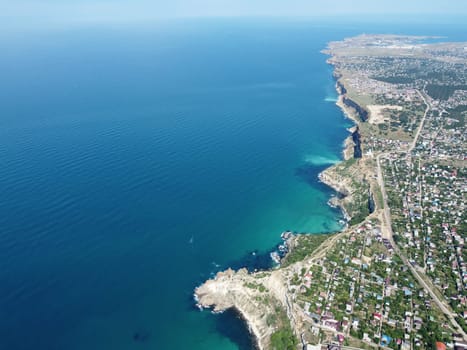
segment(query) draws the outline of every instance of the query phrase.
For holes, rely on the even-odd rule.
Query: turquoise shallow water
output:
[[[317,181],[317,173],[338,160],[349,123],[335,106],[332,72],[320,51],[329,40],[337,40],[370,28],[360,25],[317,24],[307,21],[207,20],[121,28],[84,28],[1,38],[0,75],[0,164],[0,349],[178,349],[188,346],[192,349],[248,349],[252,346],[241,322],[229,313],[215,316],[194,309],[192,295],[194,287],[217,271],[228,266],[260,267],[268,264],[267,254],[279,241],[280,232],[287,229],[305,232],[327,232],[339,229],[340,213],[325,205],[332,192]],[[380,26],[381,31],[392,32],[391,26]]]

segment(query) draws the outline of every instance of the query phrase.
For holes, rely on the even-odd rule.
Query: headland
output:
[[[199,306],[219,312],[234,307],[246,321],[259,349],[340,348],[347,346],[359,348],[427,349],[442,345],[460,349],[466,344],[465,310],[467,306],[465,254],[462,250],[466,217],[465,204],[462,192],[466,185],[465,113],[467,109],[467,64],[466,43],[423,43],[428,38],[390,35],[364,35],[330,43],[324,53],[332,56],[327,60],[334,68],[338,98],[337,104],[355,124],[344,144],[343,161],[328,168],[318,178],[337,192],[330,204],[341,207],[349,225],[341,232],[325,235],[288,235],[286,242],[288,252],[276,269],[251,273],[245,270],[221,272],[197,288],[195,294]],[[441,195],[442,190],[449,189],[449,195]]]

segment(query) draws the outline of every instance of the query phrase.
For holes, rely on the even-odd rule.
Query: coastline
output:
[[[261,272],[249,273],[246,268],[235,271],[229,268],[225,271],[218,272],[214,278],[207,281],[195,289],[195,299],[199,308],[211,308],[213,313],[219,313],[229,309],[234,309],[241,317],[244,321],[254,341],[256,349],[261,350],[268,350],[270,343],[270,338],[273,331],[270,326],[267,318],[262,316],[274,313],[277,307],[283,308],[286,307],[283,297],[285,294],[285,286],[282,272],[278,270],[274,270],[268,274]],[[265,297],[266,293],[276,303],[265,303],[261,298]]]
[[[339,107],[344,117],[350,120],[354,123],[354,126],[348,129],[349,135],[344,140],[342,154],[343,160],[323,170],[318,176],[319,180],[336,192],[336,196],[329,199],[329,204],[340,209],[347,223],[350,221],[351,217],[345,206],[344,200],[351,192],[351,188],[341,179],[337,178],[337,174],[334,170],[337,166],[343,162],[353,158],[353,150],[355,145],[352,138],[352,134],[358,126],[359,122],[358,118],[354,113],[344,102],[345,88],[336,76],[336,83],[335,87],[338,94],[338,98],[336,102],[336,106]],[[332,61],[328,60],[327,63],[332,65]]]
[[[347,226],[334,235],[330,235],[315,245],[310,244],[312,235],[295,235],[291,241],[289,252],[277,270],[260,272],[267,278],[263,281],[269,287],[267,280],[275,273],[281,273],[285,284],[272,289],[267,295],[267,301],[278,300],[283,309],[274,309],[270,315],[286,312],[285,322],[271,326],[265,331],[258,328],[265,325],[256,323],[258,315],[268,315],[264,308],[242,309],[241,300],[234,301],[226,307],[234,307],[243,314],[250,331],[254,336],[260,349],[295,349],[301,341],[304,349],[313,343],[319,346],[339,342],[340,346],[353,346],[351,348],[384,347],[388,344],[379,341],[385,337],[398,337],[399,333],[395,334],[383,327],[383,321],[391,326],[389,317],[379,313],[379,328],[372,328],[373,336],[369,337],[367,333],[352,333],[348,330],[362,329],[358,322],[360,318],[365,320],[365,324],[373,324],[374,314],[364,310],[369,305],[378,311],[379,305],[370,303],[357,306],[349,302],[354,295],[354,282],[367,281],[365,274],[368,269],[378,278],[377,283],[384,285],[383,297],[389,287],[398,290],[398,283],[380,277],[381,266],[371,267],[372,262],[382,262],[397,265],[397,271],[409,269],[414,279],[408,287],[404,286],[403,291],[424,288],[417,305],[430,305],[434,301],[444,317],[448,316],[452,325],[461,332],[463,326],[452,317],[452,312],[431,290],[430,282],[426,283],[426,276],[403,254],[394,240],[389,209],[392,204],[386,199],[385,184],[380,157],[389,155],[390,151],[376,147],[374,141],[375,130],[368,126],[371,121],[373,95],[360,95],[351,90],[348,94],[343,82],[348,82],[339,72],[339,63],[329,58],[327,63],[333,65],[338,97],[336,104],[341,110],[345,118],[351,119],[355,126],[347,129],[350,134],[343,143],[343,159],[319,173],[318,179],[337,193],[328,200],[328,206],[339,207],[347,221]],[[225,289],[224,295],[218,295],[219,300],[205,303],[216,310],[224,302],[223,297],[230,298],[236,287],[253,288],[242,279]],[[431,105],[420,91],[416,90],[425,104],[424,114],[409,152],[416,146],[418,137]],[[342,292],[338,287],[342,279],[350,284],[349,292],[333,303],[335,291]],[[404,339],[397,339],[397,344],[409,348],[406,327]],[[426,315],[420,322],[434,322],[439,315]],[[398,305],[401,301],[397,294],[392,300],[385,305]],[[349,315],[357,315],[357,324],[349,326]],[[250,303],[255,306],[255,301],[262,300],[262,294],[255,294]],[[266,286],[261,284],[253,286],[261,291]],[[323,286],[322,271],[328,274]],[[254,283],[256,273],[247,275]],[[386,276],[390,276],[391,268],[386,268]],[[435,344],[432,338],[427,340],[426,344]],[[404,276],[404,281],[410,281],[409,276]],[[374,146],[378,154],[373,156]],[[331,50],[325,54],[334,55]],[[385,145],[392,145],[392,139]],[[364,155],[362,148],[368,149]],[[427,291],[431,299],[425,297]],[[446,329],[451,327],[445,322]],[[349,88],[353,86],[349,81]],[[266,338],[269,332],[270,339]]]
[[[297,340],[301,337],[295,332],[299,328],[294,318],[294,313],[288,301],[284,276],[279,277],[283,272],[279,269],[266,271],[267,276],[257,277],[263,275],[265,271],[250,273],[245,269],[235,271],[229,269],[222,272],[218,272],[214,278],[207,281],[195,289],[194,299],[200,309],[209,308],[214,313],[222,312],[228,309],[233,309],[244,321],[255,343],[255,349],[266,350],[270,348],[271,337],[273,329],[263,317],[271,312],[270,308],[256,301],[264,296],[251,286],[256,285],[260,291],[265,288],[271,300],[277,301],[281,308],[287,312],[287,322],[292,324],[292,331]],[[351,213],[345,206],[352,201],[352,188],[335,170],[338,166],[354,157],[354,145],[352,135],[358,126],[360,121],[353,110],[344,103],[345,88],[334,73],[336,80],[336,90],[339,96],[336,104],[340,109],[344,117],[350,119],[355,125],[347,130],[351,133],[343,140],[342,160],[322,171],[318,176],[319,181],[335,191],[336,195],[329,199],[328,204],[340,209],[347,224],[337,233],[342,233],[348,228],[351,217]],[[289,245],[297,247],[299,235],[292,235],[291,240],[296,240]],[[329,244],[334,236],[330,234],[325,241]],[[262,283],[256,284],[259,277]],[[294,265],[301,266],[300,262]],[[328,59],[327,63],[332,64]]]
[[[203,289],[207,287],[205,283],[195,289],[194,297],[198,307],[201,311],[205,308],[212,308],[212,313],[215,314],[222,313],[227,310],[232,310],[241,318],[253,340],[253,345],[255,350],[265,350],[260,337],[260,332],[253,318],[250,314],[237,304],[231,303],[222,304],[215,300],[206,299],[210,294]],[[217,280],[223,277],[223,275],[236,272],[230,269],[226,270],[227,271],[217,273],[213,280]],[[240,269],[237,273],[241,273]]]

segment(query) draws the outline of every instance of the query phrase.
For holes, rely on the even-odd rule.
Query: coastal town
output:
[[[467,43],[445,43],[441,38],[386,35],[362,35],[329,44],[324,53],[331,56],[327,62],[333,66],[339,98],[337,104],[355,125],[345,143],[344,160],[320,173],[320,180],[337,191],[330,203],[341,207],[348,221],[347,228],[341,232],[327,235],[287,235],[287,253],[275,270],[250,273],[244,270],[220,272],[216,277],[197,288],[195,294],[200,308],[213,307],[216,312],[235,307],[248,324],[259,349],[310,349],[315,350],[393,349],[412,350],[416,349],[467,350],[467,254],[464,248],[467,226],[467,129],[465,122],[467,111]]]

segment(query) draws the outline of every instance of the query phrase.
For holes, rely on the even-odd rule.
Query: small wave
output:
[[[331,96],[329,96],[325,98],[324,101],[327,102],[332,102],[334,103],[338,101],[337,97]]]
[[[337,158],[333,157],[329,157],[317,155],[310,155],[305,158],[305,162],[315,165],[319,166],[322,165],[330,165],[338,163],[340,160]]]

